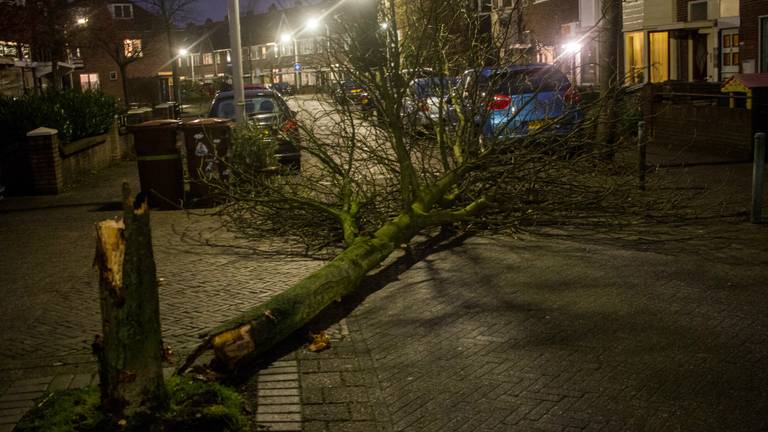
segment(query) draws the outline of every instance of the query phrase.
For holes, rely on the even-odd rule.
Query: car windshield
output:
[[[552,68],[533,68],[517,70],[497,72],[492,75],[489,80],[492,83],[496,93],[508,95],[541,92],[566,91],[570,86],[568,79],[559,70]]]
[[[444,95],[448,95],[452,86],[450,79],[446,78],[433,77],[433,78],[414,80],[411,85],[411,89],[414,95],[418,98],[424,98]]]
[[[273,113],[279,112],[279,108],[277,102],[271,96],[264,96],[260,97],[247,98],[245,102],[246,113],[250,115],[254,114]],[[220,101],[216,111],[216,116],[226,118],[235,118],[235,107],[233,99],[229,98]]]

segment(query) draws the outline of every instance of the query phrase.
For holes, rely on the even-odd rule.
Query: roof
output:
[[[722,83],[721,88],[721,92],[748,92],[749,89],[760,88],[768,88],[768,73],[753,73],[749,74],[735,74]]]

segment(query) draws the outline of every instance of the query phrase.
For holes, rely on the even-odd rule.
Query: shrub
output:
[[[66,143],[90,136],[98,135],[107,132],[111,126],[114,116],[117,112],[115,99],[98,91],[89,91],[81,92],[73,90],[58,91],[51,90],[36,94],[30,94],[18,98],[0,97],[0,128],[5,135],[4,143],[12,144],[25,141],[28,132],[39,127],[46,127],[58,130],[60,142]]]

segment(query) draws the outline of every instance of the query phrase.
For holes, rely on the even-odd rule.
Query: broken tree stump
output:
[[[164,383],[162,369],[163,347],[161,335],[158,288],[151,239],[149,209],[146,198],[141,193],[132,201],[130,187],[124,182],[122,191],[123,211],[123,220],[106,220],[96,224],[97,240],[95,263],[99,271],[99,290],[102,318],[102,334],[94,343],[94,350],[98,359],[102,407],[117,420],[142,412],[154,413],[167,407],[168,395]]]

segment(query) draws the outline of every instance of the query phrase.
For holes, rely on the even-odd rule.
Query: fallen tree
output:
[[[267,176],[244,160],[227,160],[229,178],[211,184],[225,202],[218,211],[230,229],[253,238],[280,235],[305,243],[308,250],[338,249],[339,253],[326,265],[278,295],[209,331],[204,341],[178,369],[183,373],[206,350],[213,350],[219,363],[231,369],[273,347],[276,343],[302,327],[334,301],[352,293],[367,274],[396,250],[430,227],[461,224],[493,229],[520,229],[530,225],[587,221],[601,224],[646,213],[651,203],[635,191],[636,185],[621,159],[607,158],[591,145],[593,128],[587,107],[568,106],[565,111],[547,116],[524,134],[508,134],[520,114],[540,103],[538,93],[572,91],[571,85],[560,80],[553,89],[546,76],[511,77],[505,72],[480,81],[482,62],[498,56],[498,48],[482,34],[476,13],[467,2],[419,0],[405,3],[385,2],[378,10],[378,21],[387,23],[374,39],[343,37],[329,39],[328,64],[338,76],[351,77],[367,94],[373,109],[360,102],[358,95],[337,91],[333,101],[323,99],[301,110],[302,150],[314,163],[304,164],[301,175]],[[494,89],[530,86],[529,96],[515,100],[516,111],[491,129],[484,128],[497,100]],[[360,17],[338,21],[348,36],[378,28],[374,14],[373,23]],[[267,147],[268,138],[233,143],[234,149]],[[588,118],[573,124],[573,110],[581,110]],[[471,71],[459,85],[447,78]],[[419,99],[424,85],[431,96]],[[260,133],[235,135],[264,137]],[[558,128],[567,123],[566,132]]]

